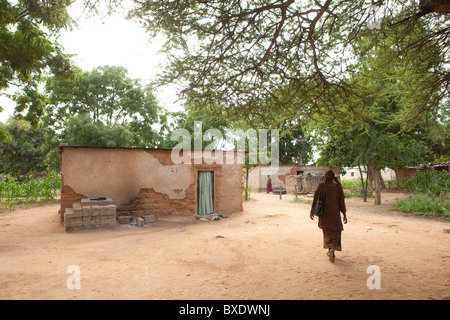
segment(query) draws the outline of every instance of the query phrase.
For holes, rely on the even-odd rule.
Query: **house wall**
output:
[[[403,169],[399,169],[395,171],[395,173],[397,177],[400,181],[408,177],[412,177],[416,175],[417,170],[424,171],[428,170],[429,168],[433,168],[434,170],[441,171],[446,171],[450,173],[450,162],[446,162],[442,163],[434,163],[426,164],[420,167],[411,167]]]
[[[172,215],[195,215],[197,211],[197,179],[199,170],[214,171],[215,175],[215,192],[214,204],[216,213],[226,213],[242,211],[242,165],[230,164],[193,164],[173,164],[170,150],[112,148],[99,148],[61,147],[62,180],[61,205],[61,219],[63,219],[65,208],[71,207],[73,203],[83,198],[107,197],[113,199],[118,215],[130,215],[139,216],[153,214],[157,216]]]
[[[346,174],[340,176],[340,179],[344,181],[345,180],[360,180],[361,176],[361,175],[358,168],[347,168],[346,170]],[[396,172],[393,170],[389,168],[384,168],[386,169],[381,170],[381,174],[384,181],[395,181],[396,179]],[[366,179],[366,174],[367,173],[363,172],[363,178]]]
[[[294,175],[297,175],[297,172],[303,172],[303,176],[309,173],[313,175],[320,173],[324,174],[327,171],[331,169],[325,166],[321,166],[309,165],[300,166],[280,165],[276,174],[270,174],[272,182],[272,186],[274,191],[278,190],[281,186],[281,189],[286,190],[286,177]],[[265,172],[269,167],[267,166],[259,166],[252,169],[249,174],[249,185],[251,189],[255,191],[262,192],[266,191],[267,175]],[[339,175],[339,168],[333,170],[338,177]]]

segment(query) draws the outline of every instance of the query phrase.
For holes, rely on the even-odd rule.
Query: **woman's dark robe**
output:
[[[318,227],[323,230],[324,238],[324,247],[329,249],[334,247],[335,250],[341,251],[341,233],[343,230],[343,224],[341,219],[340,212],[346,213],[346,209],[343,190],[341,185],[330,181],[323,182],[323,201],[324,205],[323,210],[323,214],[319,216]],[[317,199],[320,185],[320,184],[319,185],[314,194],[313,206]]]

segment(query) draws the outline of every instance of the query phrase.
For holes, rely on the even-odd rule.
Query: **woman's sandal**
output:
[[[329,259],[333,264],[335,260],[335,255],[334,251],[336,250],[333,249],[329,249],[329,251],[327,253],[328,257],[329,255]]]

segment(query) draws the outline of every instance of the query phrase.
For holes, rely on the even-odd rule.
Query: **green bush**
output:
[[[249,186],[247,189],[247,198],[250,199],[250,197],[251,191]],[[242,189],[243,192],[242,195],[242,199],[245,200],[245,186],[242,187],[243,191]]]
[[[417,215],[440,216],[450,220],[450,201],[444,198],[440,199],[433,198],[427,195],[415,195],[404,199],[398,199],[393,205],[394,209],[403,212],[408,212],[413,213]]]
[[[417,170],[416,174],[412,177],[408,177],[401,182],[402,186],[411,191],[417,193],[422,192],[426,193],[429,197],[438,198],[442,196],[445,197],[446,194],[450,193],[450,174],[446,171],[437,171],[432,168],[430,168],[425,171]]]

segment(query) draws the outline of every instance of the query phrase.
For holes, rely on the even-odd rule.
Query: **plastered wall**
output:
[[[139,216],[147,214],[164,215],[195,215],[197,211],[197,176],[199,170],[214,171],[215,179],[215,192],[214,205],[217,213],[226,213],[242,211],[242,165],[232,164],[193,164],[173,164],[171,158],[171,150],[136,149],[118,148],[93,148],[71,147],[66,146],[60,148],[62,171],[61,217],[66,207],[71,207],[73,203],[83,198],[92,198],[103,197],[112,198],[117,207],[118,214]]]

